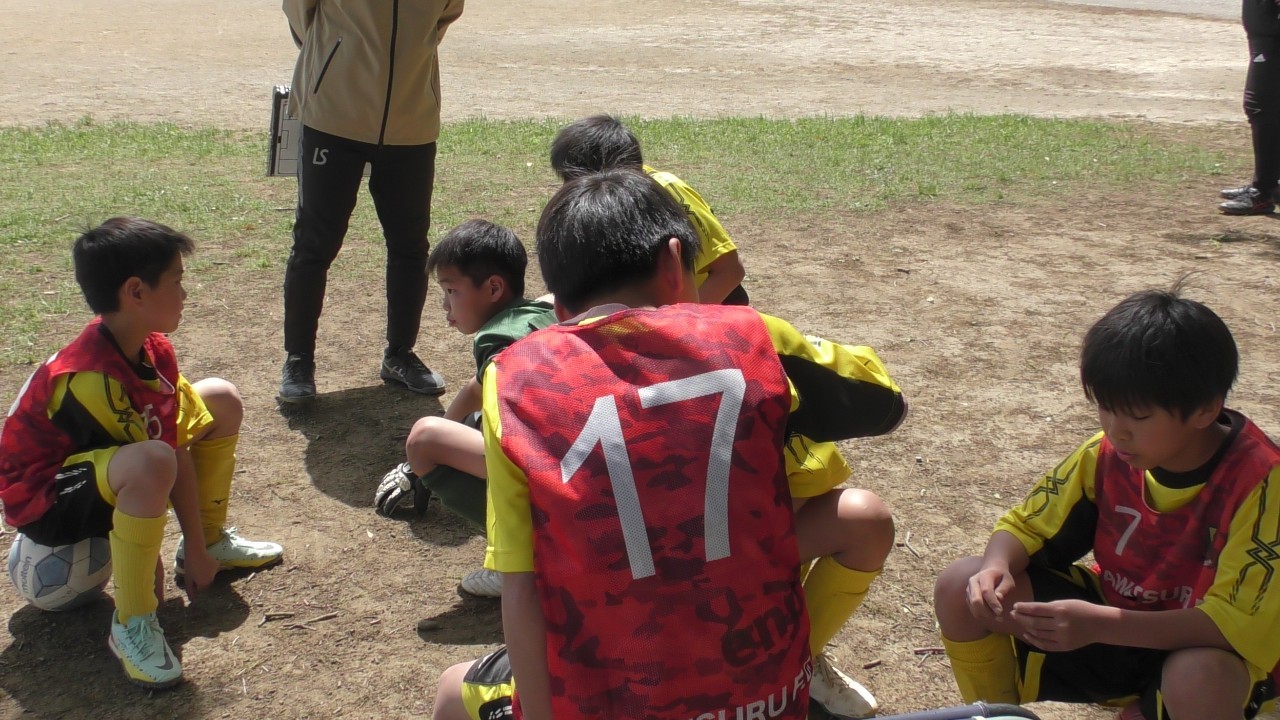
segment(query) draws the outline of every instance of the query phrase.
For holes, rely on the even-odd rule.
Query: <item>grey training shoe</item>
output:
[[[413,392],[437,397],[445,392],[445,382],[440,374],[432,370],[411,350],[388,350],[381,365],[380,376],[384,382],[401,384]]]
[[[280,402],[292,404],[307,403],[316,398],[315,367],[314,359],[310,356],[299,354],[289,354],[283,366],[281,386],[277,397]]]

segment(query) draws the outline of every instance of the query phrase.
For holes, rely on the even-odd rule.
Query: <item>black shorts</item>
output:
[[[75,454],[68,457],[55,476],[55,491],[54,504],[40,518],[17,529],[32,540],[43,545],[54,546],[71,544],[90,537],[107,537],[112,528],[115,497],[107,482],[107,468],[118,447],[109,447]]]
[[[1139,700],[1145,718],[1169,718],[1168,712],[1158,707],[1163,665],[1170,651],[1101,644],[1091,644],[1069,652],[1045,652],[1015,639],[1022,701],[1042,700],[1120,705]],[[1036,602],[1045,602],[1066,599],[1078,599],[1100,605],[1107,605],[1097,574],[1076,564],[1063,571],[1032,565],[1027,570]],[[1256,677],[1250,698],[1244,699],[1244,718],[1253,718],[1263,704],[1276,697],[1276,689],[1268,676]]]

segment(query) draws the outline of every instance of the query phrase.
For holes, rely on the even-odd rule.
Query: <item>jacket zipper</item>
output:
[[[385,132],[389,116],[390,107],[392,99],[392,90],[394,78],[395,57],[398,28],[398,12],[399,0],[393,0],[391,33],[389,47],[388,81],[383,115],[378,140],[378,145],[382,145],[385,138]]]
[[[325,62],[313,88],[312,94],[317,93],[324,78],[342,42],[341,36],[339,36],[336,41]]]

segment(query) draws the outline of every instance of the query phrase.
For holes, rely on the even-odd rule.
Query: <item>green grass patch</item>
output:
[[[699,190],[733,230],[733,215],[779,218],[882,210],[896,203],[946,202],[955,205],[1054,201],[1062,196],[1141,185],[1147,193],[1219,173],[1226,160],[1221,154],[1146,133],[1142,127],[1105,122],[948,114],[915,119],[870,118],[630,120],[651,164],[682,176]],[[79,230],[116,214],[142,215],[170,225],[195,237],[201,249],[189,265],[202,282],[279,282],[289,248],[296,184],[287,178],[264,178],[266,135],[179,128],[171,124],[97,123],[86,119],[71,125],[0,129],[0,359],[2,365],[37,362],[55,347],[40,336],[50,318],[85,312],[71,276],[69,248]],[[540,208],[557,184],[547,164],[548,144],[563,121],[467,121],[447,125],[440,143],[432,231],[435,236],[468,217],[481,216],[512,226],[530,243]],[[342,260],[345,271],[381,276],[381,232],[366,193],[362,192]]]

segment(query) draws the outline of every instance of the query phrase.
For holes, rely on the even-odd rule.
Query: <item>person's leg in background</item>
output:
[[[304,402],[315,398],[315,350],[318,325],[323,306],[328,270],[341,248],[356,201],[365,163],[372,154],[373,146],[336,137],[304,126],[300,139],[299,189],[293,234],[293,244],[286,268],[284,283],[284,329],[286,357],[278,399],[291,403]]]

